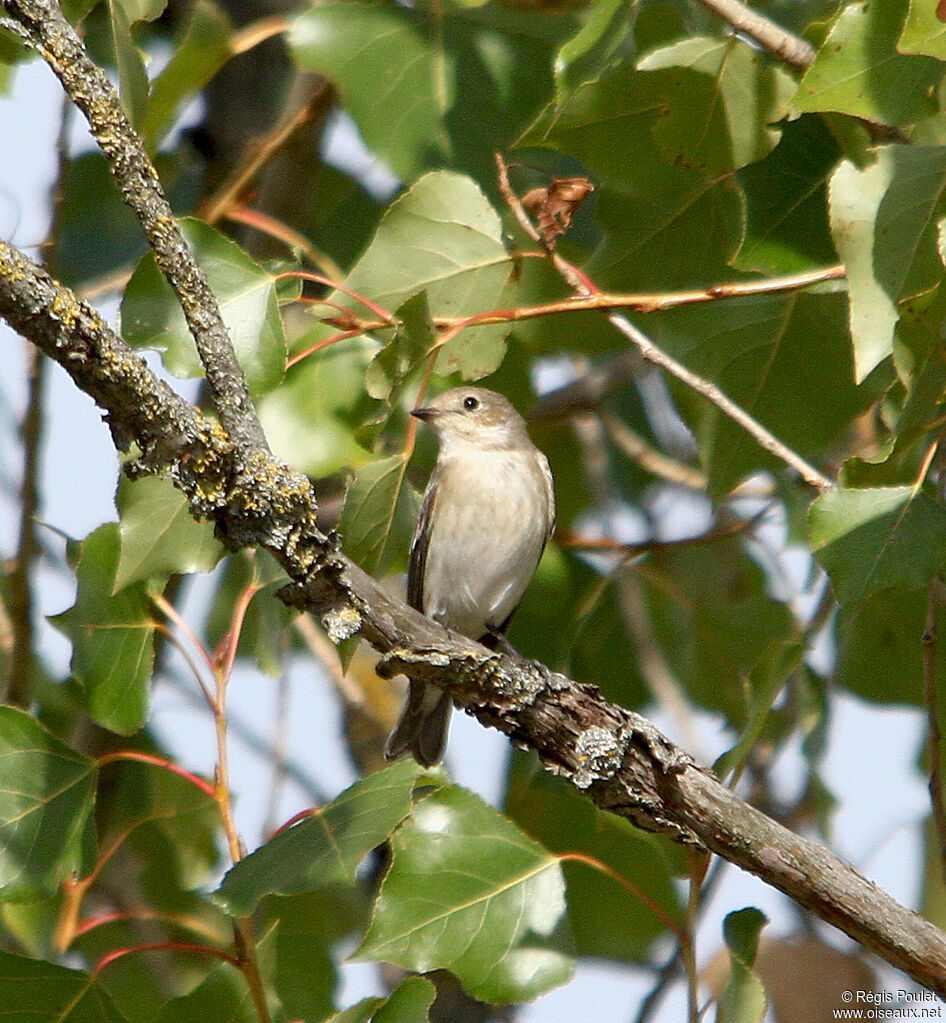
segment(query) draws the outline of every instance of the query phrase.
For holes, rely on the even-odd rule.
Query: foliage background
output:
[[[665,292],[846,263],[849,282],[638,317],[653,338],[845,486],[818,499],[758,446],[688,389],[645,372],[600,403],[602,414],[545,421],[534,432],[556,470],[563,541],[550,551],[512,633],[521,651],[600,685],[610,699],[656,711],[671,730],[695,719],[712,756],[730,746],[755,802],[799,828],[832,835],[833,792],[824,783],[825,736],[834,702],[851,695],[884,707],[922,704],[921,641],[944,557],[940,473],[943,126],[940,98],[945,31],[924,4],[770,5],[765,12],[821,49],[804,77],[730,36],[713,16],[689,5],[597,3],[561,10],[466,5],[407,8],[337,2],[292,14],[287,56],[273,39],[247,50],[269,85],[215,86],[198,132],[166,134],[183,101],[225,61],[231,30],[212,3],[186,11],[112,5],[81,12],[92,51],[115,70],[132,117],[153,148],[178,213],[207,212],[249,135],[264,133],[301,103],[312,113],[293,146],[274,154],[244,199],[310,239],[309,260],[402,318],[403,329],[332,342],[283,374],[285,358],[338,336],[331,305],[300,314],[292,284],[274,276],[294,265],[292,249],[255,230],[229,226],[254,261],[201,222],[187,228],[215,282],[276,452],[317,478],[327,508],[356,469],[341,524],[351,554],[374,571],[402,570],[414,499],[434,451],[422,434],[414,461],[405,418],[428,364],[432,317],[535,304],[569,293],[544,263],[510,254],[506,234],[525,247],[498,194],[492,149],[557,174],[590,173],[598,189],[560,246],[602,289]],[[69,681],[42,650],[26,671],[5,646],[8,698],[34,708],[41,730],[13,710],[3,720],[4,753],[36,788],[25,796],[42,822],[39,861],[25,855],[22,804],[7,803],[4,902],[8,998],[25,956],[53,959],[69,904],[69,873],[86,874],[116,834],[130,833],[84,895],[83,917],[118,911],[121,917],[72,938],[69,963],[90,969],[112,950],[188,939],[228,948],[227,899],[209,900],[224,864],[213,807],[161,768],[85,760],[129,748],[164,756],[163,739],[145,730],[152,675],[183,672],[150,624],[160,619],[147,593],[176,596],[178,574],[211,568],[220,553],[156,481],[139,481],[119,489],[120,529],[106,526],[71,546],[79,599],[57,624],[74,645]],[[347,951],[368,926],[365,900],[377,877],[332,874],[309,848],[309,873],[300,890],[267,900],[254,921],[275,1016],[321,1019],[331,1009],[338,940]],[[500,806],[551,853],[590,853],[641,888],[687,933],[678,851],[603,819],[517,756],[500,782]],[[437,373],[482,377],[528,409],[537,381],[546,388],[608,361],[625,343],[602,316],[580,313],[464,330],[438,354]],[[50,259],[56,272],[79,289],[132,269],[144,248],[95,154],[74,150],[66,164]],[[201,1018],[250,1012],[240,977],[167,951],[126,956],[89,988],[102,1018]],[[574,862],[566,865],[570,926],[578,953],[633,968],[668,957],[661,922],[613,881]],[[315,803],[337,795],[345,749],[363,772],[375,766],[394,699],[357,659],[353,679],[368,694],[316,734],[342,733],[342,747],[296,766],[317,777]],[[122,289],[121,328],[129,341],[159,349],[170,372],[190,376],[197,368],[175,306],[146,257]],[[268,590],[252,601],[235,688],[274,690],[249,664],[302,688],[311,659]],[[407,189],[393,205],[322,161],[316,144],[339,104]],[[371,837],[422,853],[424,811],[467,812],[478,829],[507,827],[456,789],[437,791],[407,816],[409,778],[400,778],[403,813]],[[220,640],[250,569],[237,558],[181,606],[209,649]],[[22,574],[38,594],[64,566],[61,541],[40,530],[40,551],[23,559],[27,528],[11,528],[5,605]],[[685,491],[629,456],[627,430],[703,481]],[[510,992],[474,980],[500,953],[486,947],[470,965],[450,943],[434,952],[479,994],[496,1001]],[[578,558],[575,539],[650,543],[630,565]],[[426,988],[399,988],[393,1018],[422,1018]],[[504,744],[476,732],[463,775],[479,778],[484,748],[504,756]],[[37,757],[45,768],[72,762],[76,785],[53,808],[60,777],[35,772]],[[380,910],[368,930],[370,953],[394,961]],[[937,920],[941,881],[931,868],[918,902]],[[20,448],[9,416],[9,491],[19,496]],[[441,904],[462,934],[461,889],[448,887]],[[563,964],[515,997],[531,996],[565,976]],[[809,549],[830,574],[840,611],[825,593]],[[194,768],[212,775],[212,730]],[[513,171],[520,189],[544,179],[529,168]],[[91,779],[95,779],[98,854],[92,849]],[[535,876],[557,875],[557,860],[544,852]],[[552,944],[561,965],[570,942],[556,930]],[[230,12],[236,22],[255,25],[259,10]],[[150,94],[138,47],[152,54]],[[819,656],[802,658],[830,622]],[[364,316],[361,305],[336,293],[331,300]],[[842,985],[833,963],[827,1006]],[[776,973],[786,972],[787,951],[776,945]],[[145,924],[133,914],[144,907],[162,915]],[[156,75],[161,57],[190,48]],[[91,471],[112,479],[111,459]],[[245,97],[240,117],[224,100]],[[55,968],[36,966],[49,985]]]

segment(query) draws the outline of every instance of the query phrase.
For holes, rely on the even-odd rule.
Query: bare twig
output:
[[[603,410],[599,414],[602,422],[612,442],[630,459],[646,471],[670,483],[705,492],[707,485],[707,478],[702,472],[662,453],[633,431],[624,423],[610,412]]]
[[[641,331],[622,315],[612,314],[607,318],[638,350],[647,361],[662,368],[703,397],[740,426],[766,451],[795,470],[804,481],[821,492],[836,489],[836,484],[776,437],[713,383],[692,372],[657,346]]]
[[[203,205],[202,216],[209,224],[217,223],[238,202],[269,161],[293,136],[300,128],[315,117],[325,113],[331,104],[334,92],[327,79],[317,77],[308,81],[306,93],[301,102],[294,102],[274,128],[264,138],[251,140],[247,145],[244,156],[213,196],[209,197]]]
[[[622,315],[613,312],[608,315],[609,322],[632,343],[646,361],[663,369],[712,403],[753,437],[762,448],[797,471],[806,482],[820,491],[835,489],[835,484],[788,447],[711,382],[692,372],[657,346],[641,331]],[[578,269],[565,261],[555,251],[548,251],[549,259],[570,286],[586,299],[593,300],[600,294]],[[529,222],[520,200],[511,187],[505,162],[500,154],[495,154],[501,193],[521,224]],[[843,267],[830,267],[830,272],[835,276],[843,276]],[[530,226],[530,237],[536,237],[535,229]]]
[[[248,450],[267,450],[264,435],[254,412],[242,369],[237,362],[215,297],[176,220],[159,183],[157,172],[128,120],[115,89],[103,71],[91,60],[84,46],[55,0],[3,0],[3,10],[21,26],[31,46],[41,54],[60,80],[71,101],[83,112],[127,203],[136,214],[148,238],[158,264],[179,299],[205,369],[213,401],[223,425],[234,441]]]
[[[753,40],[761,47],[795,70],[804,71],[814,62],[815,49],[804,40],[778,25],[763,15],[753,10],[738,0],[697,0],[702,6],[728,23],[739,33]]]

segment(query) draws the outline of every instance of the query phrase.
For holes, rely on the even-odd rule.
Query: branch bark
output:
[[[177,295],[204,366],[214,403],[226,431],[244,448],[266,448],[265,438],[254,411],[243,371],[236,358],[215,297],[178,224],[161,187],[156,170],[126,116],[118,95],[103,71],[90,58],[82,42],[54,0],[3,0],[3,9],[21,30],[21,37],[42,55],[59,79],[70,99],[83,112],[127,203],[139,219],[160,267]]]
[[[381,671],[441,686],[482,723],[500,729],[517,744],[537,751],[547,769],[566,778],[600,807],[684,844],[709,849],[763,879],[941,996],[946,998],[946,935],[841,862],[829,850],[792,833],[742,801],[641,716],[604,700],[595,686],[579,683],[538,664],[498,653],[452,635],[397,600],[339,552],[333,539],[317,528],[314,496],[307,480],[262,452],[242,453],[225,434],[163,384],[98,315],[22,253],[0,241],[0,316],[68,371],[76,384],[103,407],[117,445],[125,450],[134,441],[143,453],[128,471],[167,473],[188,497],[195,515],[213,518],[232,547],[262,545],[277,557],[291,580],[280,595],[292,606],[318,614],[335,640],[358,633],[382,653]]]

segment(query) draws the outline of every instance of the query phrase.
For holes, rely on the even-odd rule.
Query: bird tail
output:
[[[389,737],[385,750],[385,757],[391,760],[409,752],[420,765],[427,767],[434,766],[442,760],[446,746],[452,700],[449,694],[429,685],[411,680],[409,684],[409,691],[400,719]]]

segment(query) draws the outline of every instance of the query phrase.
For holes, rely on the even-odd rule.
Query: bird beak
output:
[[[424,408],[419,408],[412,410],[411,415],[425,421],[438,417],[442,414],[441,410],[429,407]]]

